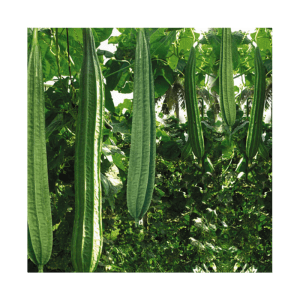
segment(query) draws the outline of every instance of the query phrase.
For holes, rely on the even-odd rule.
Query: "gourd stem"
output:
[[[139,223],[139,222],[138,218],[136,221],[135,219],[135,227],[138,227]]]
[[[38,39],[38,28],[33,28],[33,40],[37,41]]]
[[[39,272],[43,273],[43,265],[38,265],[38,272],[41,273]]]

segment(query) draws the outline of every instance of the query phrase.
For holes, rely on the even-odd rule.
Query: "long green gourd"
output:
[[[75,217],[72,237],[71,250],[71,257],[73,266],[76,272],[93,272],[97,267],[101,255],[103,242],[102,227],[102,200],[100,175],[101,159],[101,154],[103,131],[103,117],[105,96],[103,78],[100,65],[97,56],[93,34],[91,28],[82,29],[83,35],[83,60],[80,77],[80,97],[76,130],[75,155]]]
[[[192,148],[194,154],[199,160],[203,157],[205,150],[204,140],[201,122],[201,120],[196,93],[195,73],[196,63],[196,59],[195,50],[193,46],[191,49],[186,67],[185,78],[185,88],[186,102],[188,125],[188,130],[189,138]]]
[[[129,212],[134,219],[137,227],[139,221],[147,211],[150,205],[154,188],[155,174],[156,140],[156,122],[155,113],[154,90],[154,85],[149,45],[145,35],[144,29],[139,29],[138,32],[135,57],[134,80],[133,103],[133,113],[131,139],[131,145],[129,159],[129,165],[127,185],[127,204]]]
[[[52,226],[52,219],[50,201],[48,178],[47,163],[45,128],[45,110],[44,89],[42,67],[41,53],[38,41],[38,29],[34,27],[32,45],[29,58],[28,67],[28,151],[28,166],[27,170],[28,178],[28,256],[38,267],[38,272],[43,272],[43,267],[49,260],[51,255],[53,239]]]
[[[236,108],[234,92],[233,66],[232,59],[231,32],[231,28],[223,28],[222,31],[221,47],[220,54],[219,79],[219,83],[220,105],[223,119],[229,127],[235,124],[236,117]]]
[[[255,53],[254,65],[255,69],[255,75],[254,94],[250,117],[249,125],[247,134],[246,145],[246,154],[250,159],[254,157],[258,150],[260,142],[261,144],[262,125],[264,108],[265,96],[265,85],[266,87],[265,78],[265,68],[261,57],[259,48],[256,46]]]

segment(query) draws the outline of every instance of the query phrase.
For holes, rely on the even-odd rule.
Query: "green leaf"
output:
[[[172,44],[175,40],[176,38],[176,31],[169,32],[167,35],[164,32],[164,28],[159,28],[151,35],[150,40],[150,48],[151,56],[157,56],[163,58],[165,58]]]
[[[98,48],[99,44],[104,41],[108,39],[111,35],[113,30],[113,28],[93,28],[93,31],[95,40],[96,48]]]
[[[178,49],[179,53],[185,54],[184,55],[185,59],[187,60],[189,56],[189,52],[194,42],[194,36],[193,32],[191,28],[185,28],[184,31],[181,32],[180,36]]]
[[[113,113],[115,112],[115,108],[111,94],[110,90],[107,88],[105,88],[105,108],[109,111]]]
[[[110,90],[114,90],[118,83],[121,76],[121,72],[116,72],[119,71],[121,68],[121,62],[114,60],[108,60],[106,64],[105,65],[105,70],[104,68],[103,74],[106,79],[106,87]]]
[[[168,58],[168,63],[171,69],[174,70],[175,70],[176,67],[178,63],[179,58],[175,55],[174,54],[172,55]]]
[[[172,85],[174,81],[173,74],[173,70],[168,66],[163,65],[159,65],[153,70],[155,79],[159,76],[163,76],[163,77],[167,82],[170,85]]]
[[[58,114],[53,120],[46,128],[46,139],[48,139],[50,135],[51,135],[54,130],[55,132],[55,130],[60,128],[63,122],[63,114]]]
[[[159,76],[155,79],[154,83],[155,91],[155,98],[162,97],[160,96],[164,95],[170,86],[170,85],[163,76]]]

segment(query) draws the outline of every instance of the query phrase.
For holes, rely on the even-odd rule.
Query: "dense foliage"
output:
[[[156,103],[156,111],[163,121],[156,121],[156,169],[154,193],[150,206],[139,227],[134,227],[134,220],[128,212],[126,197],[128,166],[132,121],[132,99],[126,99],[116,107],[111,96],[111,90],[126,94],[133,91],[136,32],[133,28],[119,28],[120,36],[111,36],[112,28],[93,29],[99,59],[105,80],[105,126],[103,133],[101,172],[104,245],[97,272],[272,272],[272,123],[264,121],[262,125],[263,141],[269,153],[269,159],[259,153],[249,162],[246,157],[246,140],[254,86],[254,43],[259,46],[266,71],[266,98],[265,109],[270,109],[272,98],[272,30],[268,28],[258,28],[248,36],[244,31],[232,32],[232,52],[234,76],[242,78],[242,84],[234,87],[236,102],[236,121],[231,128],[222,121],[219,102],[219,76],[220,48],[222,29],[214,29],[200,34],[191,28],[153,28],[145,30],[150,46]],[[44,82],[54,79],[54,83],[45,90],[47,155],[53,228],[53,248],[50,260],[44,267],[44,272],[74,272],[71,260],[71,240],[74,221],[74,209],[75,201],[74,178],[75,136],[78,109],[80,68],[82,64],[82,34],[80,28],[41,28],[39,32],[39,42],[41,46]],[[205,156],[213,163],[213,171],[205,159],[198,161],[191,152],[187,157],[182,152],[187,143],[187,122],[181,123],[180,108],[185,108],[184,78],[190,50],[194,43],[196,52],[196,80],[205,146]],[[101,42],[106,40],[118,46],[115,53],[101,49]],[[28,259],[28,272],[37,272],[37,267]],[[32,32],[28,29],[28,50],[31,44]],[[236,170],[243,157],[247,161]]]

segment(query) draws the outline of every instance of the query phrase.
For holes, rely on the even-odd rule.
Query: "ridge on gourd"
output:
[[[246,142],[246,154],[250,159],[254,157],[258,150],[260,142],[261,142],[262,126],[264,108],[265,96],[265,85],[266,87],[265,78],[265,67],[264,67],[259,48],[256,46],[254,61],[255,75],[254,94],[253,101],[250,114],[250,118]]]
[[[193,46],[191,49],[186,67],[185,78],[185,88],[186,102],[188,125],[188,130],[189,138],[192,148],[194,154],[199,160],[204,156],[205,148],[203,134],[201,120],[196,93],[195,72],[196,64],[196,60],[195,49]]]
[[[154,85],[149,45],[145,35],[144,28],[138,30],[135,59],[134,76],[133,105],[133,112],[131,138],[131,143],[129,159],[129,165],[127,187],[127,204],[129,212],[134,219],[137,227],[139,221],[147,211],[150,205],[153,193],[155,178],[156,137],[156,122],[155,113],[154,90]]]
[[[34,27],[32,45],[29,58],[28,67],[28,89],[27,93],[28,99],[28,122],[27,127],[28,137],[27,152],[28,164],[27,168],[28,180],[27,186],[28,200],[27,211],[28,209],[28,256],[38,267],[39,272],[43,272],[43,267],[49,260],[51,255],[53,239],[52,226],[52,220],[48,178],[45,127],[45,111],[44,88],[42,66],[41,51],[38,42],[38,29]]]
[[[220,107],[221,109],[223,119],[229,127],[235,124],[236,117],[236,108],[234,92],[233,66],[232,59],[231,32],[231,28],[223,28],[222,31],[221,47],[220,54],[219,80]]]
[[[71,257],[73,266],[76,272],[93,272],[97,267],[101,255],[103,242],[102,227],[102,197],[100,173],[101,163],[101,155],[103,131],[103,120],[105,96],[103,78],[100,65],[97,56],[93,34],[91,28],[82,28],[83,38],[83,59],[80,77],[80,96],[76,129],[75,154],[75,216],[72,236],[71,251]]]

